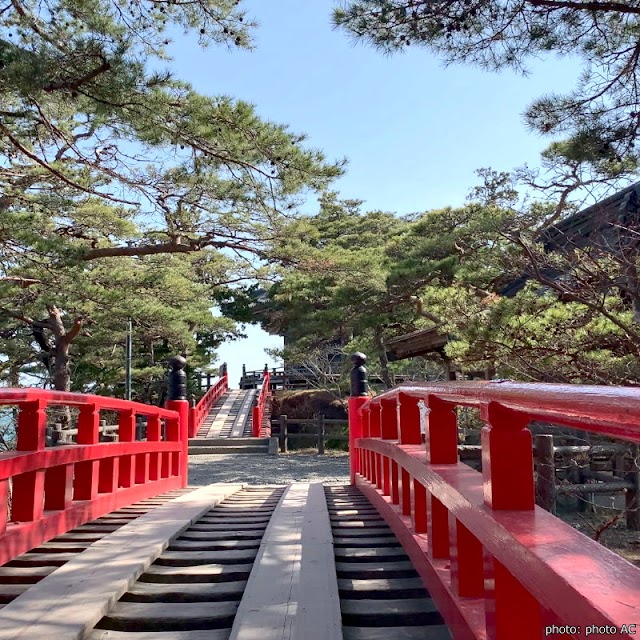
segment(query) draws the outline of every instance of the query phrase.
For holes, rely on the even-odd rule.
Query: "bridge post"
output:
[[[182,486],[186,487],[188,483],[188,448],[189,426],[189,404],[186,397],[186,381],[187,377],[184,369],[186,365],[186,359],[182,356],[173,356],[169,361],[168,399],[165,407],[179,413],[179,439],[182,444],[181,460],[180,465],[180,474],[182,478]]]
[[[366,357],[363,353],[357,352],[352,355],[350,359],[353,364],[351,372],[351,389],[348,407],[349,431],[350,473],[351,480],[351,484],[355,485],[355,474],[360,472],[360,461],[356,452],[355,441],[363,435],[362,417],[359,410],[368,399],[369,390],[367,380],[367,373],[365,365]]]

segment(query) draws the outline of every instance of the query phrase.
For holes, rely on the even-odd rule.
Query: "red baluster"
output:
[[[74,500],[91,500],[98,495],[99,463],[98,459],[76,463],[75,467],[74,490]],[[78,427],[77,444],[92,445],[99,443],[99,431],[100,413],[98,408],[94,405],[86,405],[81,407],[78,419]]]
[[[414,495],[413,516],[414,533],[418,534],[427,532],[427,511],[426,488],[416,479],[414,479],[413,484]]]
[[[429,557],[436,559],[449,557],[449,534],[448,511],[444,505],[439,500],[429,493],[428,495],[427,518],[428,532],[428,549]]]
[[[23,522],[39,520],[43,516],[44,502],[44,489],[45,471],[38,470],[17,475],[13,477],[12,503],[12,521]],[[18,428],[17,451],[43,451],[45,447],[46,421],[46,401],[41,399],[21,403],[18,417]]]
[[[418,405],[418,399],[411,396],[405,393],[399,392],[398,397],[399,414],[398,423],[400,444],[421,444],[422,441],[420,429],[420,413]]]
[[[451,543],[450,548],[450,555],[451,563],[450,567],[452,588],[462,597],[483,597],[484,590],[483,548],[478,539],[456,518],[450,515],[449,520],[449,531]]]
[[[494,509],[507,510],[515,510],[520,509],[533,510],[535,505],[535,491],[533,469],[532,433],[526,428],[529,422],[527,416],[508,409],[495,402],[491,402],[482,406],[481,417],[487,424],[481,431],[482,457],[482,469],[485,504]]]
[[[409,472],[402,468],[401,471],[401,490],[402,512],[403,515],[411,515],[412,504],[411,495],[411,478]]]
[[[392,459],[391,462],[391,502],[395,505],[399,504],[400,500],[399,481],[399,470],[398,465],[396,461]]]
[[[432,464],[454,464],[458,462],[458,442],[457,419],[453,404],[444,402],[430,394],[427,399],[428,410],[426,424],[425,443],[428,461]]]
[[[120,412],[119,417],[119,424],[118,437],[120,442],[125,443],[134,442],[135,436],[136,418],[133,410],[128,409]],[[132,455],[124,455],[120,458],[118,471],[119,475],[119,486],[126,488],[134,486],[135,480],[135,467]]]

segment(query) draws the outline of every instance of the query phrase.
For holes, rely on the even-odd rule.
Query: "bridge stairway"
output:
[[[450,640],[450,634],[392,533],[358,489],[297,483],[287,486],[216,485],[176,492],[120,510],[44,544],[1,568],[4,607],[0,612],[0,640],[54,639],[123,640],[328,640]],[[36,567],[41,574],[36,585],[26,570]],[[16,569],[23,571],[22,582],[16,579]]]
[[[208,454],[225,454],[238,453],[269,454],[269,437],[252,438],[252,409],[257,390],[253,389],[247,390],[231,390],[219,398],[199,429],[196,437],[189,440],[189,455]]]

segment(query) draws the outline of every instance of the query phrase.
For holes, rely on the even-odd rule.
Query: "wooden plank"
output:
[[[135,633],[135,640],[228,640],[230,632],[229,628],[219,630],[182,631],[164,632],[139,632]],[[114,631],[110,630],[94,630],[87,638],[87,640],[132,640],[132,634],[127,632]]]
[[[96,542],[92,546],[10,603],[0,613],[0,640],[29,640],[36,638],[77,639],[94,627],[110,608],[165,549],[171,540],[224,498],[241,489],[242,485],[220,485],[210,485],[181,496],[124,526],[117,531]]]
[[[249,563],[253,561],[257,553],[257,549],[251,549],[247,550],[198,551],[165,551],[162,555],[156,562],[156,566],[194,566],[213,563],[222,564],[232,564]]]
[[[115,630],[134,632],[141,631],[154,632],[190,630],[200,628],[214,628],[229,627],[238,607],[238,602],[181,602],[177,603],[157,602],[117,602],[100,622],[100,626]]]
[[[246,586],[246,581],[233,581],[222,583],[149,583],[138,582],[122,597],[121,602],[206,602],[240,600]]]
[[[216,415],[208,426],[209,428],[206,436],[201,436],[209,438],[219,437],[226,420],[228,417],[239,393],[239,390],[232,390],[226,398]],[[207,425],[207,419],[206,417],[203,426]]]
[[[242,437],[244,433],[244,428],[252,410],[254,398],[256,394],[257,390],[252,389],[244,391],[245,395],[241,407],[232,427],[230,437]]]
[[[297,483],[288,488],[276,510],[262,540],[262,544],[232,628],[230,640],[286,640],[342,640],[342,630],[339,598],[333,552],[332,535],[322,483],[305,484]]]

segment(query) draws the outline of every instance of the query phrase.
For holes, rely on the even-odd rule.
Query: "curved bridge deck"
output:
[[[59,536],[15,558],[0,569],[0,640],[88,638],[92,640],[235,640],[289,638],[310,640],[451,639],[450,633],[395,536],[366,498],[354,487],[299,483],[286,486],[254,486],[216,484],[201,488],[179,490],[123,508]]]

